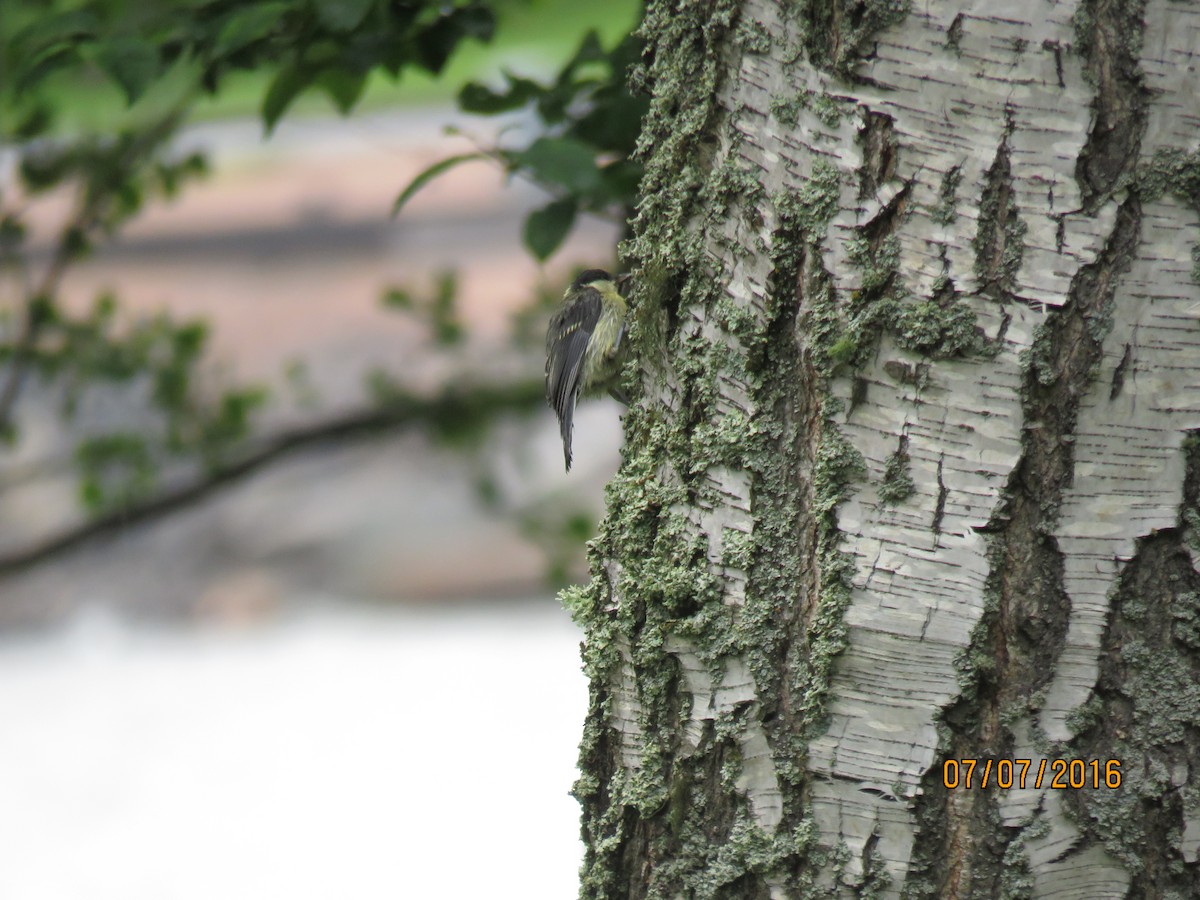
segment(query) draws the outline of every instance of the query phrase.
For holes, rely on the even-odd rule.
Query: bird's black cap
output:
[[[580,273],[573,282],[572,287],[577,288],[585,286],[598,281],[607,280],[611,281],[612,277],[607,271],[599,269],[589,269]]]

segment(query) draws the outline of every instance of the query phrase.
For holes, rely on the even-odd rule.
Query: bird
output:
[[[630,276],[614,277],[603,269],[587,269],[579,274],[564,293],[562,304],[550,319],[546,340],[545,390],[547,402],[557,415],[563,445],[566,470],[570,472],[572,461],[572,434],[574,410],[580,396],[605,390],[622,402],[628,402],[619,389],[618,380],[623,359],[628,309],[620,288]]]

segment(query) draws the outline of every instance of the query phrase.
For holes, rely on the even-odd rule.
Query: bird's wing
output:
[[[595,288],[583,288],[577,299],[562,308],[552,317],[547,334],[547,360],[545,376],[546,400],[558,416],[568,470],[571,458],[571,435],[574,407],[581,386],[580,381],[586,348],[602,312],[601,294]]]

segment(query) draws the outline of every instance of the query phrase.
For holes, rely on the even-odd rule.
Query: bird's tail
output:
[[[563,444],[566,472],[570,471],[572,463],[572,447],[573,417],[575,406],[575,399],[573,396],[570,403],[566,407],[560,421],[560,432]]]

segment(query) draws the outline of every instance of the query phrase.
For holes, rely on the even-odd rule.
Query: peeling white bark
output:
[[[693,643],[676,636],[667,639],[667,650],[679,659],[684,677],[685,689],[692,697],[691,713],[684,732],[684,758],[697,749],[704,731],[705,724],[729,716],[740,707],[749,706],[747,720],[749,724],[738,737],[742,755],[742,770],[737,780],[737,788],[749,801],[756,823],[770,833],[779,825],[782,814],[782,802],[774,765],[765,733],[756,714],[758,691],[750,672],[743,662],[735,658],[724,662],[720,683],[715,685],[707,668],[698,658]]]
[[[612,689],[610,720],[611,727],[620,735],[620,751],[622,764],[627,771],[636,771],[642,767],[643,730],[641,724],[641,705],[638,697],[629,644],[624,638],[617,638],[616,647],[621,663]]]
[[[883,507],[867,488],[839,509],[839,522],[857,562],[849,648],[839,661],[832,692],[832,727],[810,748],[815,816],[827,844],[850,849],[845,881],[861,880],[863,850],[872,836],[895,885],[904,882],[916,827],[908,806],[937,749],[934,714],[959,694],[956,660],[981,613],[988,566],[984,543],[972,528],[985,524],[996,508],[998,492],[1021,454],[1020,352],[1028,346],[1041,313],[1024,306],[1012,310],[1004,350],[995,361],[937,363],[923,387],[898,382],[885,371],[887,361],[922,362],[886,341],[866,372],[870,400],[851,414],[842,431],[867,459],[869,483],[878,484],[899,435],[906,435],[916,493],[897,508]],[[886,89],[857,94],[858,107],[892,116],[899,148],[896,180],[859,206],[854,172],[861,164],[857,114],[831,128],[807,110],[793,129],[766,115],[773,97],[805,87],[823,93],[830,84],[796,85],[777,57],[747,57],[730,107],[742,107],[743,157],[770,192],[799,185],[817,157],[831,159],[844,174],[840,209],[827,240],[825,264],[842,296],[860,288],[861,271],[846,256],[845,240],[889,201],[901,182],[912,182],[911,216],[900,229],[900,270],[914,296],[929,296],[935,279],[945,273],[965,295],[988,336],[999,333],[1001,312],[992,301],[972,295],[976,289],[974,237],[984,177],[1005,137],[1008,117],[1017,201],[1029,231],[1018,294],[1046,304],[1060,305],[1079,266],[1093,259],[1112,220],[1068,216],[1063,253],[1056,253],[1058,226],[1045,201],[1052,185],[1059,210],[1080,206],[1073,168],[1087,134],[1090,91],[1074,62],[1063,72],[1069,88],[1058,87],[1054,56],[1039,49],[1044,41],[1071,42],[1070,10],[1031,3],[1027,17],[967,15],[959,55],[946,51],[946,32],[962,4],[930,3],[882,38],[867,75]],[[963,172],[953,225],[933,221],[944,174],[957,165]],[[939,534],[933,532],[939,462],[947,493]],[[761,3],[748,13],[779,34],[772,4]],[[741,277],[765,279],[770,269],[742,264]],[[1026,39],[1031,49],[1014,53],[1015,40]],[[849,401],[849,381],[834,386]]]
[[[1089,697],[1098,673],[1100,640],[1108,612],[1108,596],[1125,561],[1133,555],[1136,539],[1175,526],[1182,497],[1184,459],[1180,449],[1186,430],[1200,428],[1200,331],[1200,293],[1190,279],[1191,249],[1200,237],[1200,218],[1172,199],[1144,207],[1142,247],[1131,271],[1122,279],[1112,331],[1105,341],[1102,372],[1111,374],[1130,350],[1121,393],[1110,400],[1111,379],[1097,378],[1081,406],[1075,443],[1075,478],[1065,497],[1056,536],[1066,561],[1065,585],[1073,607],[1066,644],[1042,711],[1041,726],[1051,740],[1067,740],[1071,735],[1066,718]]]
[[[864,372],[870,399],[850,412],[840,429],[867,460],[868,481],[837,513],[856,567],[848,649],[838,662],[831,693],[831,727],[811,748],[814,812],[824,845],[849,849],[842,891],[863,879],[863,851],[872,840],[895,886],[904,882],[917,829],[909,806],[937,752],[936,714],[961,692],[956,663],[982,613],[989,566],[979,529],[997,512],[1001,490],[1021,456],[1023,421],[1021,360],[1048,308],[1061,307],[1080,268],[1094,261],[1113,229],[1118,202],[1084,216],[1075,167],[1089,132],[1094,87],[1085,80],[1074,44],[1074,3],[922,2],[900,25],[881,34],[873,61],[859,69],[875,86],[846,95],[846,85],[789,61],[798,38],[773,1],[751,0],[743,13],[775,36],[769,55],[746,55],[720,101],[740,135],[736,165],[752,173],[769,195],[803,186],[818,159],[829,160],[843,175],[839,209],[824,245],[824,264],[843,298],[861,287],[862,272],[847,255],[846,242],[909,182],[908,215],[898,229],[901,277],[914,298],[930,297],[937,279],[947,275],[990,339],[1003,334],[1003,348],[994,359],[934,363],[919,386],[890,374],[925,362],[886,338]],[[1138,260],[1121,284],[1101,370],[1083,404],[1075,444],[1075,479],[1064,500],[1056,538],[1064,555],[1071,614],[1067,642],[1037,726],[1054,741],[1068,738],[1067,718],[1093,690],[1109,591],[1139,537],[1174,524],[1180,499],[1182,431],[1200,426],[1200,293],[1189,275],[1200,228],[1195,215],[1172,200],[1147,206]],[[1160,146],[1192,147],[1200,130],[1200,10],[1159,0],[1149,6],[1143,67],[1155,96],[1143,156]],[[1075,851],[1077,835],[1054,791],[1011,791],[1001,797],[1001,814],[1009,824],[1048,823],[1046,834],[1027,843],[1039,897],[1123,897],[1129,874],[1100,848]],[[985,176],[1004,144],[1010,156],[1015,206],[1027,230],[1014,292],[1022,302],[1004,309],[979,293],[975,245]],[[719,569],[724,531],[750,532],[754,514],[744,473],[722,468],[708,474],[723,504],[695,512],[693,526],[709,537],[709,562],[728,585],[728,603],[742,605],[745,574]],[[695,701],[687,738],[693,748],[704,720],[756,699],[750,674],[732,660],[716,688],[685,642],[671,641]],[[891,117],[899,150],[895,177],[862,202],[857,198],[858,130],[866,110]],[[748,764],[739,783],[764,828],[778,821],[778,778],[764,742],[752,728],[742,740]],[[714,240],[709,249],[729,276],[728,295],[761,315],[772,267],[766,252],[736,258]],[[796,126],[785,126],[771,113],[772,99],[826,91],[853,104],[835,125],[801,108]],[[915,493],[897,506],[884,506],[874,492],[901,434],[907,437]],[[779,221],[767,203],[762,226],[750,235],[740,217],[730,216],[722,237],[738,247],[768,247]],[[945,173],[962,171],[951,225],[934,220]],[[724,376],[719,404],[725,411],[755,415],[743,385]],[[1019,755],[1039,759],[1031,723],[1018,723]],[[1191,809],[1184,841],[1191,859],[1200,851],[1200,824]],[[1123,391],[1110,401],[1110,377],[1130,347]],[[712,340],[729,340],[693,309],[693,326]],[[947,31],[958,14],[964,14],[958,52],[947,48]],[[938,531],[934,531],[939,469],[946,494]],[[833,384],[849,408],[851,382]],[[716,164],[726,163],[732,148],[727,135]]]

